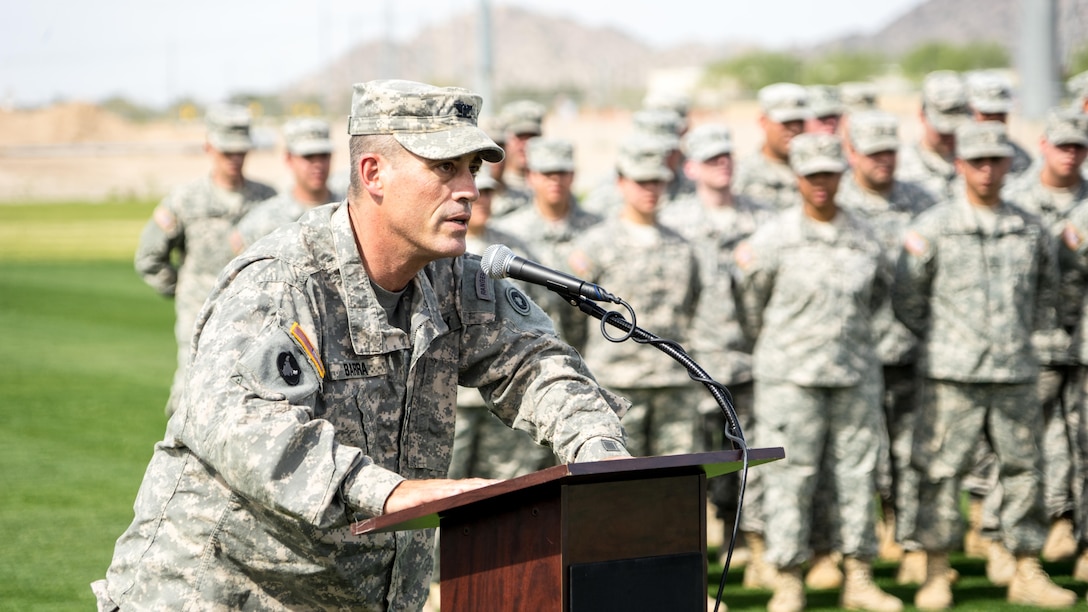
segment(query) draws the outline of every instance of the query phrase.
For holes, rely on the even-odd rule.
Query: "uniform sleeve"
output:
[[[629,407],[626,401],[600,387],[576,351],[557,337],[551,322],[539,307],[527,300],[516,286],[504,280],[494,281],[493,288],[485,294],[494,297],[487,307],[477,303],[481,298],[472,291],[463,291],[462,298],[472,311],[490,310],[488,315],[465,320],[462,332],[459,379],[463,385],[477,387],[496,415],[508,425],[527,432],[537,443],[550,445],[563,462],[594,460],[608,455],[628,456],[623,446],[624,434],[618,419]],[[476,273],[466,268],[467,278]]]
[[[210,309],[198,332],[185,401],[180,416],[178,440],[209,466],[237,493],[274,511],[323,528],[343,524],[355,515],[373,516],[382,513],[386,497],[404,478],[375,464],[361,449],[338,443],[332,423],[313,417],[321,400],[322,375],[319,349],[311,340],[318,337],[318,317],[305,289],[281,281],[261,279],[260,263],[245,269],[220,295],[213,294]]]
[[[176,250],[183,257],[184,247],[182,223],[173,209],[172,196],[168,196],[154,210],[152,216],[142,231],[134,257],[135,270],[147,284],[164,296],[172,297],[175,292],[177,280],[177,268],[171,259]]]
[[[749,239],[740,243],[734,251],[735,271],[734,295],[738,320],[745,335],[751,342],[755,342],[762,330],[764,311],[773,291],[776,274],[776,260],[773,249],[765,248],[765,232],[758,232]]]
[[[1045,362],[1053,362],[1065,358],[1069,344],[1068,334],[1060,326],[1060,319],[1058,315],[1059,301],[1059,293],[1061,289],[1060,274],[1058,264],[1058,252],[1056,242],[1045,228],[1041,228],[1037,244],[1039,268],[1035,300],[1034,343],[1041,359]]]
[[[928,327],[931,286],[936,263],[937,254],[933,236],[922,222],[915,222],[908,229],[898,258],[892,292],[892,304],[895,315],[910,331],[920,338],[924,338]]]

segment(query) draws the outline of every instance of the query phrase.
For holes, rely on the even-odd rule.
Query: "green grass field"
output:
[[[105,574],[115,541],[131,519],[132,502],[154,443],[161,438],[165,422],[163,412],[175,359],[172,304],[144,286],[132,269],[131,257],[140,229],[153,207],[150,203],[8,205],[0,206],[0,354],[0,564],[0,610],[90,610],[95,606],[87,584]],[[987,583],[982,562],[954,557],[954,564],[963,577],[956,589],[957,610],[1018,610],[1004,603],[1004,591]],[[731,573],[725,599],[733,611],[764,609],[770,592],[739,589],[740,569]],[[916,589],[894,586],[894,567],[881,563],[877,568],[878,582],[909,604]],[[810,592],[810,610],[836,610],[837,592]],[[1085,586],[1070,582],[1071,563],[1046,566],[1056,580],[1082,593]],[[721,567],[711,566],[710,584],[715,588]]]

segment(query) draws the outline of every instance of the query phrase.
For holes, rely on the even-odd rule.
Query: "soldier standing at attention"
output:
[[[919,116],[923,130],[922,138],[916,143],[902,148],[899,153],[897,169],[897,179],[916,183],[928,191],[935,201],[944,201],[953,195],[952,185],[957,177],[955,166],[955,131],[958,126],[971,119],[965,84],[959,74],[953,71],[941,70],[927,74],[922,84],[922,104]]]
[[[1009,112],[1013,109],[1012,83],[998,70],[981,70],[967,74],[965,79],[971,111],[976,121],[997,121],[1007,125]],[[1032,156],[1021,146],[1010,139],[1010,146],[1014,149],[1009,174],[1006,180],[1009,183],[1021,177],[1033,164]]]
[[[911,452],[918,397],[918,380],[915,367],[918,356],[917,338],[896,319],[889,299],[872,316],[877,353],[883,366],[884,393],[882,401],[889,439],[885,442],[889,452],[880,458],[887,463],[879,469],[878,487],[883,503],[881,555],[894,559],[905,550],[897,579],[900,584],[921,583],[925,576],[925,556],[913,533],[917,512],[917,474],[911,466]],[[916,185],[895,179],[897,152],[900,145],[897,120],[893,114],[871,110],[852,113],[847,128],[851,171],[844,176],[837,195],[838,205],[869,224],[881,242],[888,261],[893,263],[898,257],[907,225],[920,213],[935,204],[929,193]]]
[[[694,128],[683,137],[681,147],[685,156],[684,171],[695,186],[695,193],[674,203],[660,212],[661,225],[672,228],[692,243],[696,251],[703,289],[692,325],[689,348],[693,357],[718,381],[730,389],[742,429],[749,434],[749,444],[753,442],[751,344],[741,330],[733,298],[733,248],[773,215],[773,211],[731,191],[733,168],[731,131],[724,125],[706,124]],[[744,538],[734,551],[733,563],[737,564],[746,545],[750,559],[744,574],[744,587],[763,588],[772,584],[773,572],[763,564],[763,530],[758,469],[748,473],[740,530]],[[718,450],[729,447],[722,433],[727,423],[716,401],[708,393],[696,404],[700,418],[700,450]],[[718,518],[726,520],[725,535],[733,532],[732,520],[736,512],[736,478],[719,478],[708,482],[708,496],[717,509]]]
[[[839,87],[831,85],[813,85],[807,87],[809,114],[805,121],[805,132],[838,135],[846,108],[842,101]]]
[[[135,255],[135,268],[145,282],[163,295],[175,298],[175,333],[178,349],[177,367],[166,408],[168,417],[176,410],[184,387],[193,329],[197,314],[212,289],[220,271],[235,255],[229,243],[235,224],[258,203],[275,195],[275,190],[269,186],[246,178],[243,169],[247,154],[253,147],[250,131],[251,118],[247,108],[227,105],[210,109],[206,116],[207,140],[203,148],[212,165],[208,176],[174,189],[157,207],[141,234]]]
[[[501,109],[497,121],[505,133],[503,148],[507,152],[503,162],[503,171],[500,179],[501,189],[497,192],[492,205],[492,213],[496,219],[528,205],[532,199],[532,193],[526,181],[529,170],[526,149],[529,140],[542,135],[542,125],[546,110],[545,106],[530,100],[520,100],[509,103]]]
[[[758,95],[761,111],[759,123],[764,135],[764,142],[758,151],[738,161],[733,186],[733,193],[746,196],[763,205],[776,210],[784,210],[796,206],[800,201],[796,179],[789,165],[789,149],[791,140],[803,132],[806,119],[809,115],[808,104],[808,95],[804,87],[791,83],[776,83],[762,88]]]
[[[624,203],[618,213],[587,230],[577,242],[569,258],[569,269],[578,277],[600,285],[629,302],[636,312],[637,325],[661,337],[685,343],[701,292],[694,248],[681,235],[659,224],[656,211],[665,186],[672,177],[658,139],[636,131],[621,144],[617,162],[617,181]],[[629,341],[616,343],[602,336],[597,320],[586,317],[587,335],[583,356],[604,387],[630,399],[633,405],[622,420],[628,439],[628,448],[636,457],[688,453],[695,451],[696,414],[694,393],[699,391],[682,366],[655,348]]]
[[[467,224],[478,192],[473,178],[483,160],[498,161],[504,153],[475,124],[482,98],[466,90],[404,81],[373,81],[355,85],[348,124],[351,178],[347,201],[310,210],[299,221],[259,242],[223,272],[197,323],[188,388],[147,468],[130,528],[119,538],[106,579],[92,584],[100,609],[419,610],[425,602],[433,559],[434,529],[355,536],[349,529],[352,521],[390,513],[488,485],[492,480],[448,480],[457,384],[479,388],[495,415],[548,444],[565,461],[589,461],[626,456],[619,418],[627,403],[599,387],[577,353],[558,339],[546,315],[509,282],[487,278],[476,256],[465,255]]]
[[[1044,607],[1067,607],[1076,601],[1075,593],[1056,586],[1042,569],[1038,559],[1048,524],[1042,496],[1042,410],[1035,396],[1039,365],[1032,346],[1032,334],[1056,328],[1055,305],[1058,282],[1053,243],[1040,220],[1002,199],[1000,192],[1012,155],[1003,123],[970,121],[956,129],[956,170],[963,178],[963,193],[920,214],[907,232],[894,286],[894,307],[898,318],[922,340],[923,353],[924,396],[915,434],[912,462],[921,471],[919,505],[929,511],[918,513],[917,536],[927,554],[927,579],[914,598],[916,606],[930,611],[952,606],[948,553],[959,544],[962,530],[959,501],[961,479],[969,472],[976,444],[985,435],[995,452],[1003,495],[1000,513],[1002,544],[1017,557],[1015,571],[1006,596],[1011,603]]]
[[[239,221],[232,238],[232,246],[237,254],[260,238],[281,226],[295,221],[305,212],[315,206],[341,200],[343,195],[332,191],[328,185],[333,145],[329,137],[329,126],[326,121],[315,118],[301,118],[288,121],[284,128],[286,148],[285,161],[294,181],[290,190],[259,204]]]
[[[840,604],[846,608],[895,612],[902,609],[901,601],[879,589],[872,580],[871,563],[877,552],[874,531],[875,472],[883,427],[880,404],[881,374],[871,322],[874,311],[887,296],[890,268],[881,245],[868,226],[836,204],[836,192],[846,166],[839,137],[822,134],[801,134],[792,140],[789,157],[801,196],[801,205],[780,213],[737,247],[735,257],[739,278],[737,300],[742,326],[755,343],[753,354],[756,437],[760,444],[792,448],[790,459],[761,470],[767,562],[777,568],[774,593],[768,605],[769,612],[798,612],[806,606],[802,568],[809,559],[813,506],[818,481],[826,484],[833,498],[832,546],[843,555],[844,570]]]

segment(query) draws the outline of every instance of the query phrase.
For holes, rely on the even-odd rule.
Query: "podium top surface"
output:
[[[552,483],[569,484],[623,480],[698,473],[705,473],[708,478],[735,472],[743,468],[742,452],[738,450],[721,451],[676,455],[626,458],[611,460],[558,465],[461,494],[437,500],[398,512],[375,517],[351,524],[352,535],[358,535],[390,531],[438,527],[443,513],[482,501],[492,499]],[[748,455],[749,467],[785,458],[783,448],[749,448]]]

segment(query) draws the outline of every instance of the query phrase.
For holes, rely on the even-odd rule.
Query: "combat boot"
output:
[[[1041,553],[1042,559],[1049,562],[1065,561],[1077,554],[1077,544],[1074,534],[1074,527],[1071,519],[1063,517],[1057,519],[1052,522]]]
[[[1077,596],[1073,591],[1062,588],[1051,581],[1050,577],[1042,568],[1038,558],[1034,555],[1020,555],[1015,558],[1015,573],[1008,587],[1007,599],[1010,603],[1024,605],[1047,608],[1063,608],[1073,606],[1077,600]]]
[[[841,594],[841,607],[850,610],[866,610],[876,612],[900,612],[903,607],[902,601],[880,589],[873,581],[871,563],[848,555],[844,560],[844,582]]]
[[[925,551],[919,550],[911,550],[905,552],[900,562],[896,577],[897,584],[902,585],[923,584],[926,578],[927,564],[926,560],[927,556]]]
[[[964,538],[964,553],[969,557],[983,559],[987,558],[989,553],[989,542],[981,534],[984,511],[982,498],[974,496],[969,496],[968,529]]]
[[[829,552],[820,552],[813,557],[810,568],[805,577],[805,585],[811,589],[820,590],[836,589],[841,587],[843,583],[843,574],[839,566],[836,554]]]
[[[765,543],[762,534],[754,532],[744,532],[744,537],[750,552],[749,560],[744,570],[742,586],[749,589],[770,589],[775,587],[775,569],[765,561]]]
[[[987,579],[997,586],[1008,586],[1013,577],[1016,572],[1016,558],[1007,549],[1001,541],[990,541],[990,552],[987,559],[986,570]]]
[[[1072,575],[1073,579],[1082,582],[1088,582],[1088,549],[1081,552],[1075,563]]]
[[[767,605],[767,612],[799,612],[804,609],[806,603],[801,566],[791,566],[778,569],[775,577],[774,592]]]
[[[947,552],[926,552],[926,580],[915,596],[914,602],[916,607],[922,610],[943,610],[951,607],[953,601],[951,589],[951,583],[948,578],[950,567]]]
[[[890,506],[886,506],[883,510],[883,516],[882,521],[877,524],[878,539],[879,543],[878,555],[881,560],[888,561],[900,561],[903,557],[905,552],[901,545],[896,541],[895,526],[895,512]]]

